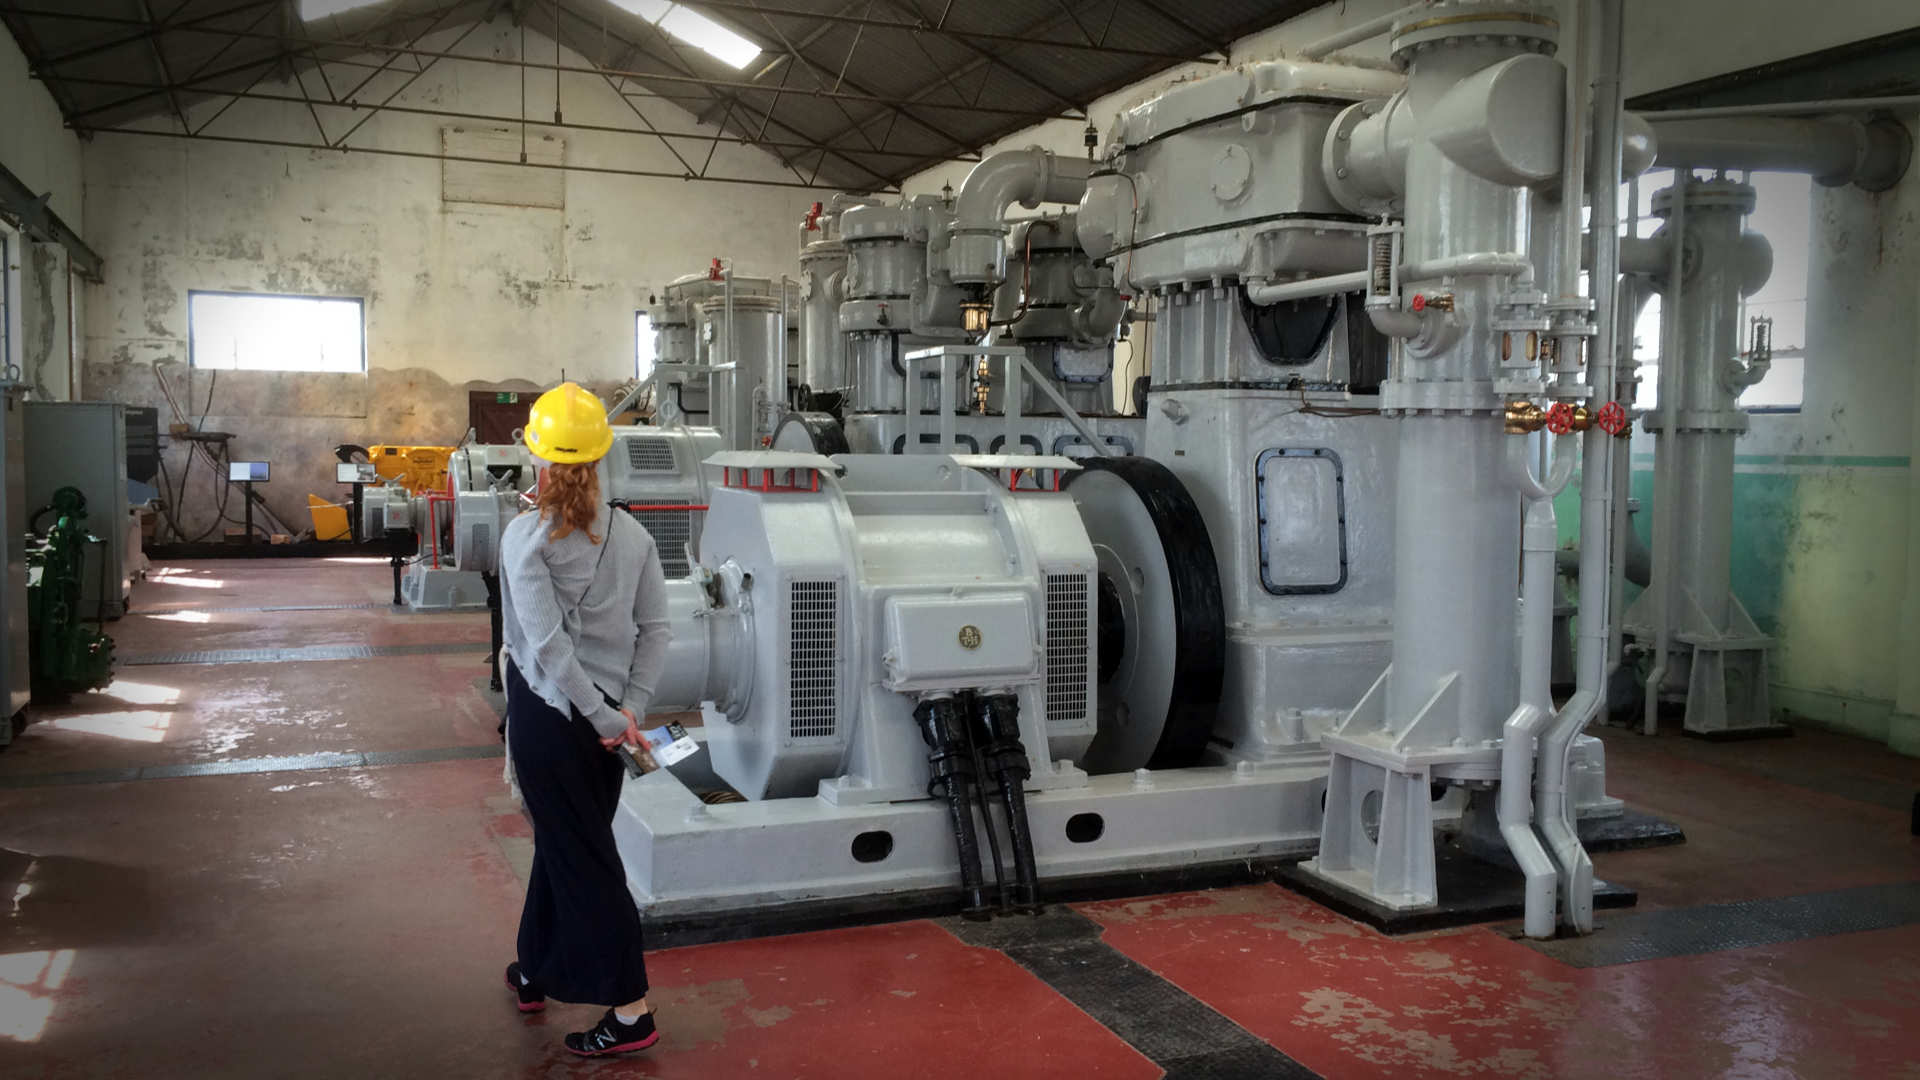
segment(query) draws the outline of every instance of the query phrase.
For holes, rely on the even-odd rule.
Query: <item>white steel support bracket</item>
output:
[[[1769,655],[1775,640],[1761,633],[1737,597],[1729,595],[1730,625],[1725,633],[1697,633],[1690,627],[1675,633],[1675,641],[1692,649],[1684,723],[1685,731],[1703,735],[1776,730],[1783,728],[1771,715],[1769,685]],[[1689,590],[1686,597],[1690,620],[1697,625],[1706,622]]]
[[[1473,777],[1497,775],[1499,744],[1460,746],[1452,733],[1460,730],[1457,672],[1442,678],[1406,728],[1398,732],[1384,731],[1386,694],[1392,675],[1390,666],[1377,680],[1339,729],[1323,740],[1331,753],[1328,793],[1318,858],[1302,864],[1303,870],[1379,904],[1399,911],[1437,903],[1432,785],[1438,775]]]

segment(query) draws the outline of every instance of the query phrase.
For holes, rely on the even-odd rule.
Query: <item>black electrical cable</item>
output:
[[[159,466],[163,498],[160,508],[161,517],[171,531],[176,541],[185,542],[186,534],[180,525],[174,511],[178,504],[165,462],[164,453],[156,455]]]
[[[984,781],[988,773],[985,760],[977,741],[973,736],[972,724],[967,722],[963,726],[968,750],[974,763],[975,775],[979,780],[973,787],[981,817],[994,871],[995,887],[1003,910],[1014,906],[1010,896],[996,830]],[[974,704],[970,694],[964,710],[969,713],[973,712]]]
[[[191,541],[195,543],[202,542],[219,530],[222,524],[237,524],[227,515],[227,507],[232,483],[219,473],[220,460],[215,459],[212,464],[214,471],[215,483],[219,485],[214,519],[205,530]]]
[[[200,419],[195,425],[195,431],[203,431],[207,417],[210,413],[218,378],[219,371],[216,369],[211,372],[207,396]]]

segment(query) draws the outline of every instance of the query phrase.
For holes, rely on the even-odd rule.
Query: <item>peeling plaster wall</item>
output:
[[[41,83],[29,77],[27,62],[10,34],[0,33],[0,162],[36,193],[50,193],[49,207],[73,229],[85,235],[82,208],[83,157],[80,140],[65,127],[56,104]],[[70,398],[75,378],[69,310],[68,254],[60,245],[40,244],[16,233],[10,272],[15,275],[17,350],[7,361],[20,364],[23,381],[43,398]]]
[[[442,163],[413,158],[106,134],[86,150],[86,207],[109,271],[107,285],[90,290],[85,391],[92,398],[160,405],[163,425],[172,419],[158,384],[156,365],[197,424],[234,433],[234,458],[273,461],[273,481],[260,490],[290,528],[306,526],[306,493],[336,497],[331,450],[336,443],[451,444],[465,429],[469,388],[540,389],[566,376],[605,392],[634,373],[635,317],[652,289],[725,256],[744,274],[777,275],[797,271],[795,226],[818,191],[565,171],[565,209],[442,202]],[[201,289],[363,297],[369,370],[365,376],[197,371],[188,368],[187,292]],[[518,69],[442,59],[393,98],[396,105],[510,116],[522,114]],[[682,167],[657,139],[535,126],[527,137],[561,137],[569,165],[678,172]],[[212,124],[209,134],[273,139],[312,138],[315,120],[303,106],[242,100]],[[353,136],[350,145],[438,153],[444,127],[497,124],[379,112]],[[640,122],[603,79],[568,73],[559,91],[566,122],[634,127]],[[792,181],[793,175],[760,150],[722,144],[715,149],[714,174]],[[182,529],[195,536],[213,526],[219,489],[201,464],[180,502]],[[521,32],[502,19],[473,30],[458,52],[517,56]],[[528,80],[525,116],[553,117],[553,79],[550,73]],[[668,103],[639,100],[650,121],[669,130],[695,130],[691,117]],[[323,108],[320,119],[335,140],[366,114]],[[360,96],[377,102],[400,87],[408,73],[379,75]],[[526,55],[544,63],[555,56],[553,43],[529,32]],[[329,68],[328,82],[343,93],[367,71]],[[696,168],[711,144],[677,141]],[[176,484],[186,456],[177,445],[166,456]],[[449,49],[457,29],[421,44],[424,49]],[[262,94],[299,93],[297,85],[262,83]],[[197,106],[196,124],[221,106],[211,101]]]
[[[1734,492],[1736,547],[1759,545],[1777,559],[1770,573],[1735,582],[1738,590],[1777,595],[1778,646],[1771,671],[1777,705],[1808,719],[1889,742],[1907,753],[1920,753],[1920,688],[1912,685],[1920,644],[1913,562],[1919,548],[1912,463],[1920,433],[1915,421],[1920,348],[1920,174],[1910,171],[1899,186],[1882,194],[1814,187],[1804,407],[1798,414],[1756,415],[1740,446]],[[1910,112],[1902,118],[1912,130],[1920,118]]]

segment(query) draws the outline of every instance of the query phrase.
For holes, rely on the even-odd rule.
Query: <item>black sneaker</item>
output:
[[[566,1034],[564,1041],[566,1049],[579,1056],[603,1056],[648,1049],[660,1039],[651,1010],[630,1025],[622,1024],[610,1008],[590,1031]]]
[[[532,1013],[544,1010],[546,1003],[544,995],[534,984],[522,981],[520,965],[516,961],[508,965],[505,972],[505,982],[508,988],[516,993],[518,1000],[518,1010],[523,1013]]]

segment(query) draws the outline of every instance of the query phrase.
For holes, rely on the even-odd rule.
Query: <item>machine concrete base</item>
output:
[[[1275,881],[1347,917],[1363,922],[1386,934],[1406,934],[1519,917],[1524,912],[1524,882],[1517,870],[1479,860],[1450,845],[1441,845],[1435,852],[1435,870],[1440,899],[1436,904],[1400,909],[1389,907],[1341,887],[1298,864],[1282,867],[1275,875]],[[1637,901],[1636,890],[1596,880],[1593,887],[1595,908],[1632,907]]]
[[[401,578],[401,596],[409,610],[426,612],[467,610],[485,610],[487,601],[485,586],[478,572],[431,567],[425,560],[416,559],[407,563]]]

